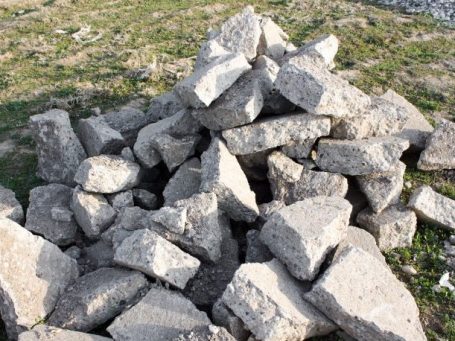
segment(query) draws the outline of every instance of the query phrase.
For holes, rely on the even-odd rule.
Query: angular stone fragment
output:
[[[163,207],[158,211],[151,216],[151,219],[156,222],[159,223],[165,227],[170,231],[179,234],[183,234],[185,230],[186,223],[187,217],[187,209],[183,208]]]
[[[110,205],[117,211],[125,207],[130,207],[134,206],[133,196],[133,192],[131,190],[127,190],[127,191],[120,192],[109,195],[107,195],[107,199]]]
[[[0,218],[0,225],[0,286],[0,311],[9,339],[16,339],[21,332],[32,327],[39,321],[43,320],[53,309],[58,299],[68,285],[78,277],[78,271],[76,262],[65,254],[55,245],[40,237],[34,235],[13,221],[8,219]]]
[[[282,57],[285,53],[286,49],[286,42],[289,37],[281,28],[268,17],[262,17],[260,23],[261,31],[262,31],[257,51],[258,55],[265,55],[275,60],[277,60]]]
[[[236,273],[232,281],[228,286],[222,297],[223,301],[236,315],[240,317],[248,328],[258,339],[266,341],[296,340],[309,338],[314,336],[325,335],[335,330],[337,327],[314,307],[302,298],[303,291],[302,287],[286,270],[277,260],[266,263],[253,263],[243,264]]]
[[[104,193],[109,194],[130,189],[136,185],[140,179],[140,166],[133,162],[125,160],[119,156],[109,155],[101,155],[89,158],[83,161],[77,171],[74,179],[79,184],[87,191],[97,193]]]
[[[184,333],[180,335],[172,341],[237,341],[227,330],[222,327],[212,325],[207,326],[198,327],[190,331]]]
[[[153,287],[141,301],[133,307],[120,315],[114,321],[107,329],[115,340],[132,340],[139,341],[162,340],[171,340],[183,332],[189,331],[196,327],[212,324],[205,313],[198,310],[193,303],[185,298],[179,293],[158,287]]]
[[[78,225],[73,217],[70,209],[70,205],[72,196],[72,189],[66,185],[58,184],[48,184],[50,185],[36,187],[30,191],[29,206],[27,211],[25,229],[41,235],[50,241],[58,245],[68,245],[75,241],[77,235]],[[60,214],[56,211],[60,209]]]
[[[324,115],[336,117],[353,117],[362,115],[370,103],[370,98],[360,90],[351,85],[346,81],[331,73],[324,66],[324,60],[317,54],[313,53],[301,55],[292,58],[282,66],[278,75],[275,85],[283,95],[293,103],[308,111],[309,113],[317,115]]]
[[[144,189],[136,188],[135,187],[132,191],[133,195],[134,203],[138,206],[142,208],[150,210],[155,209],[157,208],[158,204],[158,199],[156,195]]]
[[[87,334],[85,333],[62,329],[45,325],[37,325],[31,331],[24,332],[19,335],[19,341],[108,341],[112,339],[93,334]]]
[[[98,269],[107,267],[111,267],[115,266],[114,261],[114,252],[113,247],[104,241],[100,240],[95,243],[89,246],[84,247],[80,252],[80,256],[77,260],[81,273],[86,274],[94,271]]]
[[[331,136],[338,139],[361,139],[371,137],[379,137],[400,134],[408,119],[407,115],[404,109],[380,97],[372,97],[370,106],[366,110],[364,114],[359,116],[335,119],[332,125],[332,129]]]
[[[202,44],[196,59],[196,62],[194,67],[195,71],[204,67],[212,62],[217,58],[231,53],[221,46],[216,40],[212,39],[207,41]]]
[[[123,159],[134,162],[136,162],[136,160],[132,150],[130,147],[126,147],[122,149],[120,155]]]
[[[304,297],[311,302],[348,334],[357,339],[368,340],[427,340],[419,320],[419,311],[413,297],[401,282],[378,260],[367,252],[352,246],[346,248],[325,272],[323,276],[317,280],[310,292],[306,293]]]
[[[241,168],[235,156],[231,155],[223,142],[218,138],[214,138],[208,150],[202,154],[202,174],[201,191],[208,192],[212,192],[216,194],[221,209],[225,211],[233,220],[243,220],[248,222],[252,222],[256,219],[258,212],[258,208],[255,199],[255,194],[250,189],[248,181]]]
[[[374,212],[380,212],[388,206],[399,202],[403,186],[403,178],[406,167],[405,163],[399,162],[394,167],[386,172],[369,174],[356,177],[360,190],[365,194],[370,206]]]
[[[301,49],[304,53],[310,53],[311,51],[315,51],[323,57],[325,64],[329,69],[333,69],[335,66],[334,59],[336,54],[338,50],[339,41],[335,36],[331,34],[327,34],[320,37],[304,45]]]
[[[215,302],[212,308],[212,318],[214,323],[225,328],[230,334],[234,336],[236,340],[241,341],[246,341],[251,333],[247,330],[242,320],[233,313],[223,302],[221,298]]]
[[[272,215],[262,228],[260,236],[261,240],[279,260],[285,264],[293,276],[302,280],[311,280],[315,278],[328,253],[336,247],[340,241],[345,238],[352,206],[346,200],[338,197],[324,197],[320,196],[300,201],[281,209]]]
[[[41,178],[50,183],[55,182],[70,185],[74,185],[74,179],[75,173],[79,165],[87,156],[81,144],[73,130],[69,119],[69,115],[66,111],[55,109],[42,114],[31,116],[29,123],[30,129],[32,130],[38,156],[38,170],[37,175]]]
[[[394,137],[374,137],[361,140],[341,140],[321,139],[318,144],[318,153],[315,161],[319,168],[325,171],[353,175],[362,175],[390,171],[400,158],[403,151],[409,147],[409,141]]]
[[[200,140],[201,136],[197,134],[188,135],[181,137],[174,137],[169,134],[156,134],[151,140],[151,145],[160,155],[167,167],[171,172],[195,153],[196,147]]]
[[[166,282],[181,289],[185,288],[187,281],[196,274],[200,264],[199,260],[186,253],[154,232],[146,229],[135,231],[132,235],[124,240],[120,246],[116,248],[114,259],[117,264],[135,269]]]
[[[283,201],[288,205],[300,200],[317,196],[333,196],[344,197],[348,189],[348,183],[346,178],[339,174],[307,170],[301,165],[295,162],[280,152],[273,152],[268,159],[268,177],[274,200]]]
[[[413,192],[409,200],[408,207],[414,210],[418,217],[423,220],[448,229],[455,229],[455,201],[434,191],[430,186],[421,186]]]
[[[369,232],[375,237],[377,244],[381,251],[388,251],[391,249],[399,247],[410,247],[417,227],[417,218],[413,211],[404,207],[400,204],[390,206],[380,213],[375,213],[369,208],[362,211],[357,215],[357,221],[360,226]]]
[[[261,229],[263,224],[276,212],[282,208],[286,206],[284,202],[276,200],[275,200],[270,201],[270,202],[258,205],[259,209],[259,215],[257,221],[254,223],[259,224],[259,229]]]
[[[167,184],[163,192],[164,201],[164,206],[170,206],[175,202],[182,199],[186,199],[199,192],[201,181],[201,166],[200,161],[196,158],[191,158],[180,166]]]
[[[420,151],[424,149],[428,137],[434,129],[431,125],[419,111],[419,110],[404,98],[392,90],[390,89],[385,93],[381,97],[402,108],[406,113],[408,119],[401,132],[395,135],[395,136],[406,139],[410,142],[410,149],[414,151]]]
[[[417,166],[418,169],[429,171],[430,170],[455,169],[455,122],[445,121],[440,122],[436,128],[428,138],[426,144],[425,150],[421,153]]]
[[[196,71],[190,76],[176,84],[174,90],[184,105],[196,108],[202,108],[207,107],[237,80],[244,72],[248,71],[251,67],[243,54],[237,53],[234,53],[219,57],[209,64],[202,68]]]
[[[273,259],[273,255],[268,248],[260,239],[260,231],[256,230],[251,230],[246,233],[247,243],[247,247],[245,259],[245,263],[262,263],[267,262]]]
[[[73,193],[71,205],[71,208],[74,213],[75,218],[87,237],[95,239],[100,237],[101,233],[109,227],[114,222],[116,215],[116,211],[109,204],[105,197],[103,195],[90,193],[83,191],[80,187],[76,187]]]
[[[158,121],[169,117],[184,109],[182,104],[176,95],[173,91],[169,91],[157,97],[151,99],[149,107],[146,114],[148,122],[153,123]]]
[[[87,119],[80,119],[78,125],[78,134],[86,151],[89,156],[94,156],[102,154],[118,154],[126,144],[121,134],[117,131],[113,129],[108,125],[103,116],[93,116]]]
[[[309,157],[315,143],[316,143],[317,139],[318,138],[310,138],[300,141],[292,141],[287,144],[281,148],[282,152],[287,156],[291,158],[300,159]]]
[[[162,134],[169,134],[176,137],[181,137],[189,134],[190,135],[197,133],[201,127],[200,123],[191,116],[190,112],[184,109],[169,117],[154,123],[148,125],[141,129],[138,135],[136,143],[134,145],[134,153],[142,165],[147,168],[151,168],[157,165],[161,160],[161,156],[154,146],[154,140],[157,135]]]
[[[144,112],[136,108],[129,106],[124,106],[118,111],[110,112],[103,116],[105,120],[111,128],[121,133],[125,141],[128,146],[132,146],[137,136],[139,130],[149,123],[148,118],[144,113]]]
[[[300,114],[292,114],[275,117],[266,118],[245,126],[225,130],[222,134],[227,143],[227,146],[230,152],[235,155],[243,155],[261,151],[272,148],[285,145],[295,140],[300,141],[310,138],[315,138],[328,135],[330,131],[330,118],[317,116],[304,113]]]
[[[15,193],[11,190],[0,185],[0,218],[7,218],[16,222],[19,224],[22,224],[24,220],[24,212],[22,206],[16,198]]]
[[[219,44],[227,50],[233,52],[239,52],[244,54],[249,61],[253,60],[257,54],[257,49],[260,39],[261,34],[260,17],[254,14],[254,8],[251,6],[247,6],[242,12],[228,19],[222,26],[219,33],[214,38]]]
[[[363,229],[353,226],[348,226],[347,233],[346,237],[338,245],[336,251],[333,257],[334,260],[342,253],[345,248],[352,246],[363,250],[367,252],[373,256],[381,262],[384,266],[388,266],[385,259],[377,245],[375,239],[372,234]]]
[[[59,300],[54,311],[47,322],[50,325],[72,330],[83,331],[89,331],[97,327],[115,316],[124,310],[124,308],[133,303],[139,292],[147,288],[148,282],[144,275],[138,272],[111,268],[101,268],[77,279],[74,284],[70,285],[62,295]]]

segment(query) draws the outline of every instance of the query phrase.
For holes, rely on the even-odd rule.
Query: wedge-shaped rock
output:
[[[304,297],[311,302],[348,334],[357,339],[364,340],[427,340],[419,320],[419,310],[411,294],[389,269],[383,266],[381,262],[367,252],[352,246],[346,248],[333,263],[316,282],[310,292],[306,293]]]
[[[248,181],[237,160],[228,150],[223,142],[218,138],[214,138],[208,150],[202,154],[202,174],[201,191],[208,192],[212,192],[216,194],[221,209],[224,210],[233,220],[252,222],[255,220],[258,214],[258,208],[256,202],[254,193],[249,186]]]
[[[81,273],[86,274],[97,270],[101,268],[110,267],[114,267],[114,252],[113,247],[104,241],[100,240],[93,244],[85,247],[80,251],[80,255],[77,259],[79,267]]]
[[[38,176],[48,182],[62,183],[69,185],[74,185],[74,179],[75,173],[79,165],[87,156],[81,144],[73,130],[69,119],[69,115],[66,111],[54,109],[43,114],[35,115],[30,117],[29,125],[32,132],[35,143],[38,156]]]
[[[7,218],[12,220],[18,223],[18,224],[22,224],[24,220],[24,212],[22,206],[16,198],[15,193],[11,190],[0,185],[0,218]]]
[[[0,311],[9,339],[16,339],[21,332],[31,328],[39,321],[43,320],[53,309],[58,299],[68,285],[78,277],[77,263],[61,251],[58,247],[42,238],[34,235],[13,221],[8,219],[0,218],[0,225],[0,286]]]
[[[88,331],[97,327],[122,312],[126,307],[135,302],[136,297],[140,291],[146,289],[148,282],[144,275],[138,272],[120,269],[108,268],[101,268],[77,279],[75,283],[69,286],[60,298],[54,311],[47,322],[50,325],[72,330],[83,331]]]
[[[406,166],[403,162],[398,162],[392,169],[386,172],[369,174],[356,177],[360,190],[365,194],[370,206],[374,212],[380,212],[388,206],[399,202],[403,186],[403,178]]]
[[[207,341],[205,340],[214,341],[237,341],[225,328],[212,325],[207,326],[197,327],[190,331],[184,333],[180,335],[172,341]]]
[[[319,168],[325,171],[353,175],[362,175],[390,171],[398,161],[402,154],[409,146],[409,141],[394,137],[374,137],[361,140],[342,140],[320,139],[318,146],[318,153],[315,161]]]
[[[292,141],[287,144],[281,148],[281,151],[287,156],[291,158],[300,159],[308,158],[317,140],[317,138],[310,138],[300,141]]]
[[[101,155],[89,158],[82,162],[75,176],[75,181],[82,186],[85,191],[97,193],[104,193],[109,194],[130,189],[139,183],[140,177],[140,166],[133,162],[124,159],[118,156],[110,155]]]
[[[173,91],[169,91],[157,97],[151,99],[149,107],[146,114],[148,122],[154,123],[158,121],[169,117],[184,109],[182,104],[179,99]]]
[[[368,107],[370,103],[370,98],[360,90],[351,85],[346,81],[331,73],[327,69],[324,64],[324,60],[315,52],[307,54],[301,55],[292,58],[282,66],[278,75],[275,85],[283,95],[293,103],[313,114],[318,115],[326,115],[336,117],[352,117],[362,115]]]
[[[126,207],[130,207],[134,206],[133,194],[132,190],[128,190],[126,191],[120,192],[109,195],[106,196],[109,203],[116,211],[120,211],[122,208]]]
[[[202,44],[197,57],[194,69],[197,70],[202,68],[214,61],[217,58],[231,53],[221,46],[216,40],[212,39],[207,41]]]
[[[264,119],[245,126],[225,130],[222,134],[227,143],[227,146],[230,152],[235,155],[242,155],[249,154],[284,145],[296,140],[299,141],[311,138],[315,138],[328,135],[330,131],[330,119],[327,117],[322,117],[303,113],[301,114],[293,114],[274,117]]]
[[[262,263],[267,262],[273,259],[273,255],[268,248],[260,239],[260,231],[252,229],[248,231],[246,235],[247,243],[247,247],[245,259],[245,263]]]
[[[405,208],[400,204],[390,206],[379,213],[375,213],[369,208],[362,210],[357,216],[357,224],[369,232],[375,237],[377,244],[382,251],[388,251],[391,249],[399,247],[410,247],[417,227],[417,219],[415,213],[410,209]]]
[[[317,196],[333,196],[344,197],[348,190],[348,182],[346,178],[339,174],[307,170],[301,165],[295,162],[280,152],[273,152],[268,159],[268,177],[274,200],[283,201],[288,205],[300,200]]]
[[[121,133],[125,141],[128,146],[132,146],[137,136],[139,130],[149,123],[147,115],[144,114],[144,112],[136,108],[127,105],[119,109],[121,110],[111,112],[104,115],[103,117],[110,127],[115,130]]]
[[[239,53],[232,53],[218,58],[204,67],[195,71],[192,75],[177,83],[174,90],[184,105],[196,108],[203,108],[207,107],[235,82],[244,72],[248,71],[251,67],[243,54]]]
[[[80,187],[76,187],[72,196],[71,208],[74,213],[75,218],[87,237],[95,239],[100,237],[101,233],[109,227],[114,221],[117,213],[112,206],[110,206],[107,200],[103,195],[90,193],[83,191]]]
[[[120,246],[116,248],[114,259],[117,264],[141,271],[149,275],[169,283],[174,286],[183,289],[190,278],[196,274],[200,264],[199,260],[182,251],[181,249],[161,237],[156,233],[147,229],[135,231],[132,235],[124,240]]]
[[[91,117],[87,119],[80,119],[78,125],[78,134],[85,149],[90,157],[102,154],[118,154],[126,144],[121,134],[117,131],[111,128],[102,116],[97,117]]]
[[[68,245],[75,241],[77,234],[78,226],[73,216],[70,206],[73,190],[68,186],[60,184],[48,184],[50,185],[36,187],[30,191],[29,206],[27,211],[25,228],[30,231],[43,236],[50,241],[58,245]]]
[[[440,226],[449,229],[455,229],[455,201],[436,192],[430,186],[421,186],[413,192],[409,200],[408,207],[414,210],[418,217],[423,220]]]
[[[167,167],[171,172],[195,153],[196,147],[201,137],[197,134],[188,135],[181,137],[175,137],[169,134],[158,134],[151,139],[151,143],[154,148],[160,155]]]
[[[281,209],[272,215],[261,230],[260,238],[277,258],[285,264],[293,276],[302,280],[313,280],[317,275],[320,267],[327,255],[331,251],[345,238],[352,206],[344,199],[337,197],[315,197],[310,199],[303,200]]]
[[[222,130],[243,125],[250,123],[259,115],[264,104],[264,95],[273,89],[273,81],[266,77],[267,70],[253,70],[249,71],[243,75],[227,90],[207,108],[194,109],[191,114],[206,127],[212,130]]]
[[[249,61],[253,60],[257,54],[257,50],[261,34],[260,17],[254,14],[254,8],[251,6],[247,6],[242,12],[228,19],[222,26],[219,33],[213,38],[223,47],[229,51],[243,53]]]
[[[258,55],[266,55],[274,60],[278,60],[280,58],[285,54],[288,36],[274,21],[267,17],[261,17],[260,25],[262,32],[257,50]]]
[[[211,323],[206,314],[198,310],[191,301],[185,298],[179,293],[158,287],[153,287],[141,301],[133,307],[120,315],[114,321],[107,329],[115,340],[133,340],[138,341],[163,340],[171,340],[176,337],[181,333],[191,330],[196,327],[210,325]]]
[[[175,233],[180,234],[184,233],[186,225],[187,215],[187,210],[185,207],[179,208],[167,207],[163,207],[152,215],[151,218],[155,222],[159,223],[165,227],[170,231]]]
[[[406,123],[408,118],[404,109],[380,97],[372,97],[371,104],[362,115],[354,117],[350,117],[335,119],[332,125],[332,131],[331,135],[335,138],[340,139],[361,139],[371,137],[379,137],[399,134],[402,130]]]
[[[246,329],[245,325],[242,320],[233,313],[223,302],[221,298],[215,302],[212,308],[212,319],[215,324],[223,327],[232,335],[239,341],[247,341],[247,340],[251,333]]]
[[[119,155],[124,159],[127,160],[134,162],[136,161],[134,154],[131,148],[130,147],[126,147],[122,149]]]
[[[395,135],[398,137],[406,139],[410,142],[410,149],[414,151],[420,151],[424,149],[426,144],[426,141],[428,137],[434,129],[431,125],[419,111],[419,110],[404,98],[392,90],[390,89],[380,97],[398,106],[402,107],[406,114],[408,119],[401,132]]]
[[[353,226],[348,226],[347,233],[346,237],[338,245],[336,251],[333,257],[334,260],[342,253],[344,249],[350,246],[354,246],[367,252],[373,256],[381,262],[384,266],[388,266],[385,259],[377,245],[375,239],[372,234],[363,229]]]
[[[176,137],[195,134],[199,131],[201,127],[200,123],[191,116],[190,112],[184,109],[169,117],[154,123],[148,125],[139,131],[136,143],[134,145],[134,153],[142,165],[147,168],[151,168],[157,165],[161,160],[161,156],[154,146],[154,140],[157,135],[162,134],[169,134]]]
[[[227,287],[222,297],[223,301],[245,324],[258,339],[265,341],[298,340],[320,335],[326,335],[338,328],[314,307],[302,298],[303,290],[301,285],[289,275],[284,266],[276,260],[266,263],[253,263],[243,264],[235,274],[233,280]]]
[[[62,329],[45,325],[37,325],[30,331],[24,332],[19,335],[19,341],[108,341],[112,339],[93,334],[87,334],[85,333]]]
[[[419,169],[428,171],[430,170],[455,169],[455,123],[448,121],[442,121],[428,138],[426,144],[425,150],[421,154],[417,166]]]
[[[164,206],[171,206],[175,202],[182,199],[186,199],[199,192],[201,181],[201,166],[200,161],[196,158],[191,158],[180,166],[168,182],[163,192],[164,201]]]

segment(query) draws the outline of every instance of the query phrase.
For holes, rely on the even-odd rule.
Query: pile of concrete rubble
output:
[[[435,130],[411,104],[391,90],[379,97],[370,97],[332,72],[339,41],[332,35],[323,36],[296,49],[288,40],[288,36],[269,18],[257,15],[249,8],[227,20],[218,31],[209,32],[209,40],[202,45],[192,75],[178,83],[172,91],[152,100],[147,113],[130,107],[80,120],[74,132],[66,111],[54,110],[31,117],[30,122],[37,148],[39,176],[49,184],[32,189],[26,216],[11,190],[0,189],[0,310],[9,338],[23,340],[109,340],[198,340],[226,341],[231,340],[300,340],[334,333],[360,340],[426,340],[414,298],[388,267],[380,251],[411,245],[418,219],[455,230],[455,202],[426,186],[415,189],[407,205],[400,203],[405,165],[401,160],[403,152],[420,155],[417,167],[422,170],[455,169],[455,123],[441,122]]]

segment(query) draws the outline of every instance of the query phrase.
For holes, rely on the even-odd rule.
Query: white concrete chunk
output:
[[[455,123],[448,121],[442,121],[427,139],[425,148],[421,154],[417,166],[418,169],[429,171],[430,170],[455,169]]]

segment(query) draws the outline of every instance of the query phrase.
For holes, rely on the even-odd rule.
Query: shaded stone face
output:
[[[12,220],[18,223],[18,224],[22,224],[24,220],[24,212],[22,206],[16,198],[15,193],[11,190],[0,185],[0,218],[7,218]]]

